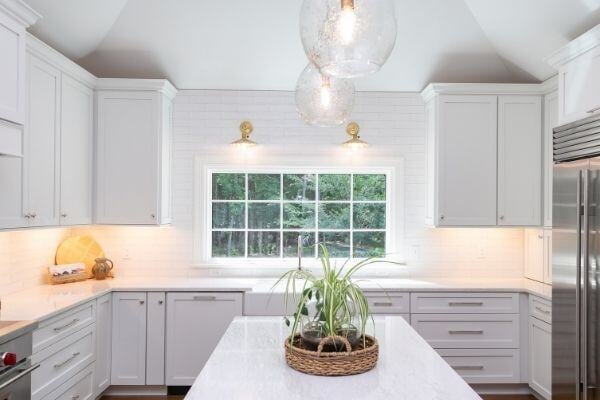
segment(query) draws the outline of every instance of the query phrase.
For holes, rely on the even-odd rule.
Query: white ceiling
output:
[[[271,89],[292,90],[306,62],[298,32],[300,0],[176,0],[25,0],[44,17],[31,32],[97,75],[102,77],[169,78],[179,89]],[[405,91],[420,91],[428,82],[539,82],[555,74],[544,60],[549,54],[600,22],[600,0],[395,0],[399,28],[396,47],[387,64],[375,75],[357,81],[358,90]]]

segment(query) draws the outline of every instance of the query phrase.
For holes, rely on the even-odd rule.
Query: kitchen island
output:
[[[342,399],[381,400],[395,399],[418,400],[481,400],[478,395],[465,382],[401,317],[376,317],[374,331],[380,346],[379,362],[374,369],[364,374],[346,377],[321,377],[302,374],[288,367],[285,361],[283,343],[290,330],[279,317],[237,317],[231,324],[187,395],[186,400],[216,399],[309,400],[325,399],[330,400]]]

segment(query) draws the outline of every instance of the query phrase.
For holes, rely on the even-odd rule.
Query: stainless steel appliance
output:
[[[32,366],[30,359],[32,352],[32,336],[30,330],[23,332],[20,330],[18,336],[13,335],[9,335],[5,337],[0,337],[0,400],[27,400],[31,399],[31,376],[32,371],[39,367],[40,364]],[[0,322],[0,331],[6,330],[12,325],[18,323],[8,322]]]
[[[553,138],[554,168],[553,181],[553,243],[552,256],[553,272],[552,365],[552,385],[553,399],[578,400],[600,400],[600,267],[598,263],[600,259],[600,116],[594,116],[554,129]]]

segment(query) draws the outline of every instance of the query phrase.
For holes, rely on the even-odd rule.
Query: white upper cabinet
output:
[[[548,228],[552,228],[552,212],[553,168],[553,129],[558,126],[558,91],[553,91],[545,96],[544,101],[544,148],[543,157],[544,161],[543,165],[544,173],[544,206],[543,225]]]
[[[549,63],[558,70],[559,82],[559,123],[564,124],[600,113],[600,24],[586,33],[574,40],[549,58]]]
[[[541,96],[499,96],[498,101],[498,225],[507,226],[537,226],[541,224],[542,146],[542,127]]]
[[[25,207],[30,226],[39,226],[58,225],[58,213],[59,193],[56,189],[59,176],[58,150],[60,123],[59,109],[60,105],[61,76],[60,71],[49,64],[33,55],[28,54],[28,104],[28,118],[25,130]]]
[[[61,131],[60,164],[61,168],[60,181],[60,225],[71,225],[92,224],[92,210],[93,154],[92,150],[93,136],[93,89],[66,75],[63,75],[62,84]]]
[[[26,28],[35,23],[40,16],[23,2],[19,0],[0,0],[0,53],[1,57],[0,68],[0,118],[9,121],[19,124],[24,124],[26,117],[25,107],[26,89],[26,59],[25,55],[26,43]]]
[[[421,93],[425,101],[427,150],[427,201],[426,222],[431,226],[537,226],[541,224],[542,151],[541,98],[538,85],[431,84]]]
[[[174,87],[166,80],[142,80],[100,79],[97,94],[97,145],[95,222],[99,224],[154,225],[170,223],[171,171],[171,102],[176,92]]]

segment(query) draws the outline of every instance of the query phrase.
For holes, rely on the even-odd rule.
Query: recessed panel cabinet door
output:
[[[111,372],[111,337],[112,323],[112,295],[108,294],[97,299],[96,316],[96,330],[97,334],[95,371],[94,378],[94,397],[98,396],[110,386]]]
[[[58,225],[59,219],[58,215],[59,195],[56,183],[59,178],[58,148],[59,142],[60,123],[59,119],[61,76],[60,71],[34,56],[30,54],[28,58],[29,75],[28,84],[29,95],[28,100],[29,108],[25,139],[25,172],[26,176],[25,191],[26,210],[30,214],[29,226],[39,226]]]
[[[90,224],[92,220],[92,172],[93,158],[92,151],[93,129],[93,90],[73,79],[63,74],[62,83],[61,132],[61,158],[60,201],[60,225],[73,225]]]
[[[146,373],[146,324],[147,318],[146,293],[138,292],[120,292],[113,294],[113,302],[112,309],[113,313],[112,328],[111,385],[145,385]]]
[[[500,96],[498,102],[498,225],[509,226],[537,226],[541,225],[542,142],[542,131],[541,96]]]
[[[440,103],[437,157],[438,161],[437,172],[439,178],[437,183],[438,197],[438,225],[443,226],[483,226],[496,224],[496,183],[497,125],[497,96],[472,96],[442,95],[438,100]]]
[[[160,124],[158,124],[160,112],[159,94],[142,92],[122,92],[103,91],[98,94],[98,108],[96,206],[95,223],[110,224],[155,225],[159,216],[159,147]]]
[[[242,314],[242,293],[167,293],[167,335],[166,358],[166,385],[180,386],[191,385],[195,380],[234,317]]]
[[[552,338],[552,326],[545,322],[539,320],[533,317],[529,317],[529,385],[538,393],[546,399],[551,399],[552,371],[551,346]]]
[[[25,217],[26,213],[24,201],[24,189],[23,185],[24,181],[24,158],[0,156],[0,186],[1,190],[0,201],[0,229],[16,228],[25,227],[28,223],[28,219]],[[22,135],[23,126],[6,123],[0,121],[0,133],[4,129],[9,129]]]
[[[0,118],[20,124],[24,124],[25,106],[24,96],[25,92],[25,42],[26,38],[25,27],[0,11],[0,53],[2,57],[0,64]]]

